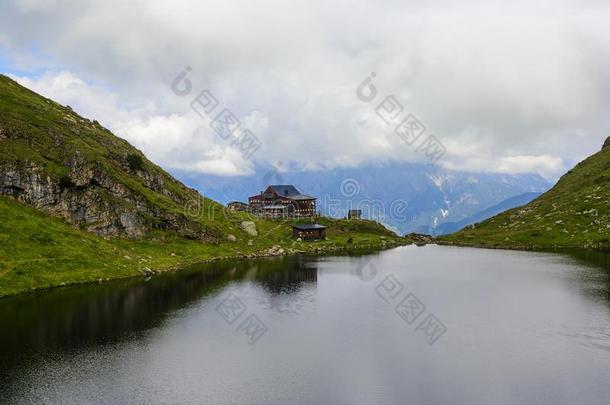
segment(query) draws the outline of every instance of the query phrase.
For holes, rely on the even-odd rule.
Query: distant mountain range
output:
[[[493,206],[479,212],[460,221],[454,222],[444,222],[434,229],[434,235],[444,235],[459,231],[460,230],[467,226],[475,224],[500,213],[509,209],[525,205],[542,194],[538,192],[531,192],[518,195],[507,199]]]
[[[234,200],[247,201],[247,197],[258,193],[269,184],[293,184],[304,193],[318,198],[318,210],[326,215],[334,217],[345,217],[348,209],[362,209],[364,217],[378,220],[400,233],[417,232],[435,234],[445,231],[453,225],[440,226],[447,223],[469,223],[469,217],[475,216],[480,221],[485,213],[490,216],[498,212],[491,208],[500,204],[503,210],[525,203],[526,193],[542,193],[552,185],[538,174],[506,174],[453,171],[425,164],[405,163],[390,163],[355,168],[342,168],[331,170],[283,173],[268,167],[257,167],[254,175],[230,177],[221,176],[176,174],[182,181],[200,190],[205,196],[224,203]]]
[[[610,138],[607,138],[601,150],[578,164],[561,177],[554,187],[525,205],[505,211],[482,222],[473,227],[468,227],[458,232],[440,238],[439,242],[460,245],[506,248],[530,249],[553,248],[583,248],[610,251]]]

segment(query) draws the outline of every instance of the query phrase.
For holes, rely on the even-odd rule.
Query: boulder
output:
[[[251,236],[257,236],[258,234],[255,223],[252,221],[242,221],[240,225],[241,229],[247,233]]]
[[[267,254],[271,256],[276,256],[280,255],[284,253],[284,250],[278,245],[274,245],[274,246],[268,249]]]

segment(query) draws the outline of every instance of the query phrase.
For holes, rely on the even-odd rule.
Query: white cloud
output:
[[[61,71],[56,73],[52,72],[48,72],[40,76],[33,78],[25,76],[8,75],[21,84],[45,96],[53,99],[61,104],[77,107],[80,113],[92,119],[104,119],[113,120],[117,119],[121,112],[117,104],[118,96],[101,88],[101,87],[88,84],[80,78],[68,71]]]
[[[155,114],[155,104],[145,103],[137,108],[122,107],[117,102],[118,96],[98,86],[90,85],[70,72],[63,71],[58,73],[46,73],[35,79],[21,76],[9,75],[21,84],[64,105],[69,105],[82,115],[96,119],[146,153],[149,158],[167,168],[224,175],[248,174],[252,171],[251,162],[244,161],[236,149],[231,147],[230,142],[221,142],[208,126],[208,121],[203,121],[193,113],[181,115],[176,114],[162,115]],[[254,112],[243,119],[245,124],[254,129],[262,130],[268,125],[266,117],[258,112]]]
[[[299,1],[150,1],[144,2],[55,0],[52,8],[35,1],[23,0],[0,4],[0,44],[23,83],[104,123],[168,168],[227,174],[248,173],[256,160],[281,161],[303,167],[328,167],[389,159],[419,160],[423,157],[399,139],[375,114],[375,106],[384,96],[392,94],[447,146],[447,153],[441,164],[451,167],[508,172],[537,171],[549,177],[560,175],[569,165],[598,149],[610,127],[610,66],[609,31],[610,5],[600,1],[545,1],[534,4],[519,0],[510,3],[495,1],[436,2],[432,3],[360,0],[355,2]],[[240,153],[218,138],[188,106],[192,96],[208,87],[225,107],[229,107],[264,144],[252,161],[244,161]],[[376,102],[364,103],[354,96],[357,85],[371,72],[377,73],[374,83],[379,92]],[[176,96],[170,89],[171,80],[187,65],[194,92],[187,97]],[[46,74],[27,73],[49,70]]]
[[[547,178],[551,178],[564,171],[564,163],[562,159],[558,157],[545,154],[547,155],[531,155],[503,156],[473,157],[464,164],[456,164],[452,162],[447,163],[448,168],[459,170],[481,171],[490,170],[494,172],[505,173],[538,173]]]
[[[560,158],[547,155],[541,155],[537,156],[509,156],[500,158],[498,165],[498,171],[512,173],[539,172],[547,176],[563,169],[563,163]]]

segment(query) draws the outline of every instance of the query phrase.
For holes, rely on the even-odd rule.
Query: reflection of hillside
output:
[[[597,251],[575,250],[564,251],[564,253],[583,267],[579,274],[580,288],[588,295],[604,300],[607,305],[610,306],[610,253]]]
[[[153,278],[146,282],[142,280],[134,280],[54,290],[39,294],[20,296],[10,299],[3,300],[0,306],[0,330],[5,331],[10,330],[10,333],[0,333],[1,354],[9,352],[11,348],[17,351],[25,347],[34,351],[46,351],[66,347],[70,348],[120,339],[127,334],[150,328],[160,324],[167,312],[180,308],[208,293],[211,289],[228,281],[222,268],[208,268],[203,272],[190,272],[169,274]]]
[[[38,357],[40,353],[49,353],[117,341],[128,335],[151,328],[161,323],[168,312],[176,309],[205,294],[208,287],[214,285],[219,276],[219,270],[203,273],[193,273],[179,276],[169,275],[152,279],[147,282],[136,280],[114,282],[102,285],[82,286],[11,298],[2,301],[0,307],[0,361],[3,366],[0,370],[0,381],[9,381],[12,376],[11,370],[28,359]]]
[[[117,341],[134,334],[160,325],[171,312],[194,303],[232,281],[249,280],[259,284],[272,295],[296,293],[306,285],[315,285],[317,278],[316,261],[297,257],[281,257],[251,261],[227,261],[197,265],[181,271],[154,277],[147,281],[136,279],[107,283],[100,285],[87,285],[47,291],[42,293],[19,296],[2,300],[0,308],[0,362],[4,366],[0,370],[0,379],[9,378],[11,366],[23,361],[30,355],[39,352],[49,352]]]

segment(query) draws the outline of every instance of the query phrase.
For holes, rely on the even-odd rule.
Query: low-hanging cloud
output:
[[[451,168],[513,172],[536,171],[551,178],[599,147],[610,126],[608,114],[610,87],[610,32],[605,28],[610,17],[610,5],[600,1],[487,2],[477,1],[453,2],[387,1],[234,1],[82,1],[60,0],[41,2],[21,0],[0,4],[0,44],[8,64],[5,69],[24,84],[97,119],[140,148],[165,167],[189,171],[230,175],[249,173],[257,162],[281,162],[304,168],[347,166],[381,160],[418,160],[422,157],[397,137],[392,128],[376,117],[373,104],[365,104],[356,97],[355,88],[373,71],[380,96],[392,95],[447,147],[447,153],[439,163]],[[217,95],[263,143],[261,149],[249,160],[218,138],[203,120],[189,108],[190,99],[175,96],[169,84],[186,66],[192,67],[189,77],[196,91],[207,88]]]

